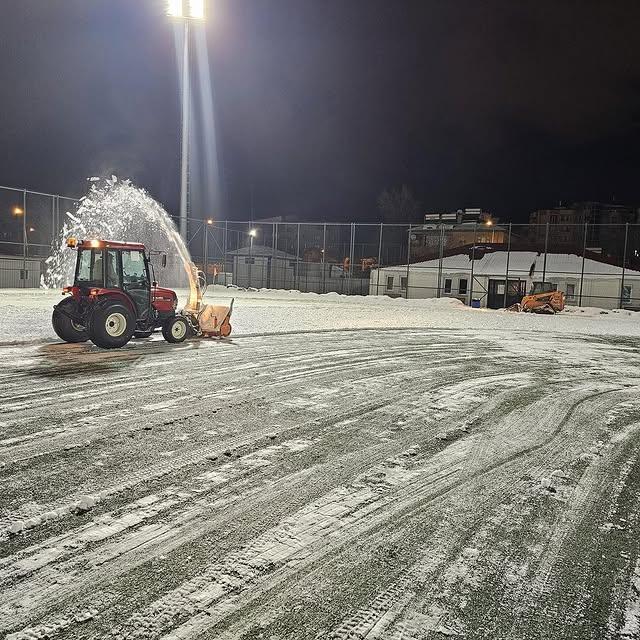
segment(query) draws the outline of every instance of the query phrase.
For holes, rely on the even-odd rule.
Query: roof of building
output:
[[[499,251],[486,252],[473,260],[473,271],[476,276],[504,276],[507,270],[507,259],[510,274],[539,280],[544,272],[548,278],[559,275],[580,277],[583,267],[583,259],[581,255],[571,254],[547,253],[545,262],[545,255],[532,251]],[[592,277],[620,277],[622,271],[621,267],[589,258],[584,258],[584,275]],[[461,253],[444,257],[442,261],[442,271],[469,273],[471,268],[471,258],[466,250]],[[411,264],[410,269],[426,268],[431,270],[439,268],[439,258]],[[380,268],[382,270],[406,272],[407,265]],[[640,271],[625,269],[626,275],[640,276]]]

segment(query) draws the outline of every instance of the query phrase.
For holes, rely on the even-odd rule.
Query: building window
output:
[[[247,257],[246,259],[245,257],[245,264],[255,264],[255,258],[251,257]]]
[[[632,286],[630,285],[624,285],[622,288],[622,294],[621,299],[623,304],[628,304],[631,302],[632,294]]]
[[[459,295],[463,295],[467,293],[468,280],[465,278],[460,278],[459,283]]]
[[[408,281],[408,277],[401,277],[400,280],[400,289],[404,291],[408,290],[407,289]]]
[[[448,278],[447,277],[444,281],[444,293],[451,293],[452,285],[452,279]]]
[[[387,279],[386,289],[388,290],[392,290],[394,287],[394,276],[388,276]]]
[[[575,297],[575,284],[571,283],[566,284],[566,292],[567,298],[571,299]]]

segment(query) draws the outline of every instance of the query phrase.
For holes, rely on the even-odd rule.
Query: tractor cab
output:
[[[530,290],[529,295],[535,295],[554,292],[557,291],[557,284],[552,283],[548,282],[533,282]]]
[[[106,241],[92,241],[79,244],[76,266],[74,285],[87,296],[92,289],[99,289],[100,295],[116,291],[125,293],[134,302],[138,323],[148,317],[152,306],[152,291],[149,264],[144,245],[131,243],[117,243]]]
[[[99,240],[92,240],[79,242],[72,238],[67,243],[68,247],[77,249],[77,258],[73,285],[65,288],[63,292],[72,296],[54,307],[53,323],[56,333],[66,342],[79,342],[90,339],[99,346],[106,348],[124,346],[133,336],[146,337],[151,335],[155,328],[162,327],[166,339],[171,342],[181,342],[187,336],[188,324],[185,318],[176,314],[177,297],[174,291],[158,287],[152,276],[154,271],[144,244]],[[163,256],[163,267],[167,257]]]

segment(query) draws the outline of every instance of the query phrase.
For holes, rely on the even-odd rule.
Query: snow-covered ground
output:
[[[254,334],[346,329],[377,328],[452,328],[490,330],[522,330],[575,334],[640,336],[640,314],[629,311],[568,307],[566,311],[554,317],[483,309],[473,309],[452,298],[412,300],[379,296],[348,296],[332,293],[327,294],[303,293],[295,291],[261,290],[250,291],[217,286],[208,288],[206,302],[227,302],[233,297],[236,301],[233,318],[234,336]],[[20,289],[16,290],[0,289],[0,344],[55,341],[56,337],[51,326],[52,306],[62,299],[60,290]],[[182,302],[186,302],[187,291],[179,291]]]
[[[553,317],[469,309],[451,300],[415,301],[217,289],[209,299],[236,297],[233,339],[170,345],[158,338],[136,341],[116,352],[57,342],[50,327],[50,312],[59,292],[0,292],[0,634],[14,640],[32,638],[256,639],[579,638],[640,638],[638,582],[640,571],[640,363],[638,315],[573,310]]]

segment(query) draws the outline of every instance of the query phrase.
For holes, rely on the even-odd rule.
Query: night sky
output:
[[[215,212],[200,178],[194,175],[194,216],[248,220],[252,202],[255,217],[286,215],[305,220],[380,220],[375,201],[382,189],[408,184],[426,211],[478,206],[514,221],[524,221],[532,210],[565,201],[595,199],[640,204],[640,1],[612,1],[350,0],[210,0],[206,34],[213,85],[223,210]],[[178,206],[180,113],[174,32],[161,0],[2,0],[0,27],[1,118],[0,123],[0,184],[74,195],[84,193],[88,175],[129,176],[175,212]],[[201,113],[194,125],[201,144],[203,127]]]

